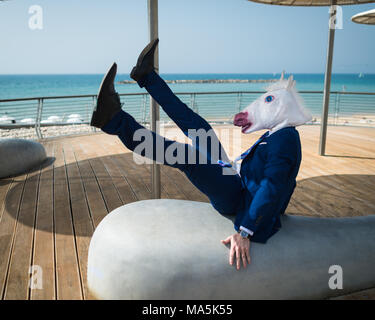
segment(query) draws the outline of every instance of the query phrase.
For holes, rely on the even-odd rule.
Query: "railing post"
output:
[[[93,113],[97,103],[97,97],[98,96],[94,95],[92,97],[92,113]],[[96,132],[96,127],[91,127],[91,130],[94,132]],[[89,123],[90,121],[92,119],[89,119]]]
[[[142,120],[143,124],[146,124],[147,121],[146,116],[146,102],[147,94],[143,94],[142,97]]]
[[[336,120],[337,124],[340,116],[340,102],[341,96],[340,92],[337,92],[336,95]]]
[[[195,106],[195,98],[196,94],[194,93],[193,92],[190,96],[190,107],[194,112],[198,113],[198,109]]]
[[[36,136],[37,134],[38,139],[42,139],[43,137],[41,132],[40,125],[42,115],[43,103],[43,98],[39,98],[38,100],[37,115],[35,123]]]
[[[335,96],[335,106],[334,121],[334,125],[337,125],[338,124],[339,110],[339,105],[340,95],[338,91]]]
[[[85,106],[87,106],[86,109],[86,117],[87,121],[90,121],[90,112],[91,110],[91,115],[93,111],[93,106],[95,105],[94,102],[94,96],[92,96],[91,99],[92,99],[91,106],[92,106],[90,110],[90,104],[89,103]]]
[[[237,109],[239,113],[241,110],[242,94],[241,92],[238,92],[237,97]]]

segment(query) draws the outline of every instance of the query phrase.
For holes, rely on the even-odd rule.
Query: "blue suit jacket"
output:
[[[242,162],[240,171],[244,195],[236,215],[235,224],[235,228],[238,232],[239,227],[242,226],[254,232],[254,235],[251,237],[252,241],[265,243],[268,239],[281,228],[280,215],[284,213],[287,207],[292,194],[296,185],[296,180],[301,160],[301,145],[298,131],[293,127],[285,127],[268,136],[268,131],[253,147],[251,151]]]

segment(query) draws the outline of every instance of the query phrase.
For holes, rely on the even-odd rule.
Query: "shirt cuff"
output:
[[[254,232],[242,226],[241,225],[239,229],[242,231],[242,230],[249,234],[251,236],[253,236]]]

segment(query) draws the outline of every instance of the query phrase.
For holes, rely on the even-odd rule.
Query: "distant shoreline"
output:
[[[29,97],[70,96],[83,95],[93,95],[97,94],[98,88],[103,78],[103,74],[83,75],[66,75],[22,75],[0,76],[0,100],[24,98]],[[268,81],[279,79],[280,75],[276,74],[233,74],[235,73],[215,74],[210,73],[202,74],[171,74],[161,72],[163,79],[167,81],[174,91],[193,92],[198,90],[202,92],[211,91],[219,92],[251,90],[258,91],[264,91],[264,87],[274,84]],[[331,91],[342,91],[344,86],[348,92],[375,92],[375,75],[366,75],[362,79],[357,75],[334,74],[332,80],[331,87]],[[324,86],[324,74],[296,74],[295,72],[294,76],[299,91],[322,91]],[[126,73],[119,73],[116,78],[116,83],[119,81],[124,84],[117,84],[120,93],[139,93],[139,88]],[[4,110],[0,114],[8,111]]]
[[[166,83],[177,84],[196,83],[262,83],[275,82],[279,80],[277,79],[189,79],[187,80],[165,80]],[[136,82],[137,81],[127,80],[117,81],[118,84],[135,84]]]

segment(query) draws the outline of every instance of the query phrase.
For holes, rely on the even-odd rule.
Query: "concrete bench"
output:
[[[234,233],[233,224],[229,219],[220,215],[207,203],[178,200],[146,200],[128,204],[118,208],[105,217],[98,226],[91,240],[88,257],[88,284],[92,293],[99,299],[298,299],[322,299],[368,288],[375,287],[375,216],[348,218],[314,218],[294,216],[284,216],[282,220],[283,228],[265,244],[251,243],[250,251],[252,262],[246,269],[237,270],[228,264],[229,249],[219,241]],[[338,285],[337,278],[341,274],[335,265],[341,266],[343,273],[343,289],[330,289],[329,282]]]
[[[17,175],[25,172],[43,163],[46,159],[46,153],[44,147],[40,143],[33,141],[21,139],[0,139],[0,178],[2,178]]]

